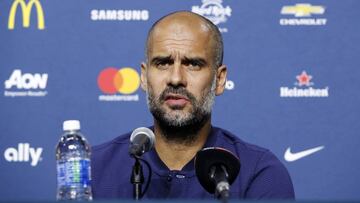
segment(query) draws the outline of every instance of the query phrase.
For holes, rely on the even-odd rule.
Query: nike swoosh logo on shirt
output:
[[[302,151],[296,153],[292,153],[290,147],[288,147],[284,155],[284,159],[289,162],[297,161],[298,160],[305,157],[310,155],[323,149],[325,147],[323,146],[319,146],[314,148],[313,148]]]

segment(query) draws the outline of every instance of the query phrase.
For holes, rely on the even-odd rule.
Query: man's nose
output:
[[[176,61],[173,66],[170,70],[169,73],[168,84],[174,86],[183,86],[185,87],[187,85],[186,76],[185,70],[183,68],[181,63]]]

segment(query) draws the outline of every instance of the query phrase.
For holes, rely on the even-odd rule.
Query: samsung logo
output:
[[[91,11],[91,20],[96,21],[147,21],[149,18],[149,11],[147,10],[100,10],[94,9],[92,10]]]

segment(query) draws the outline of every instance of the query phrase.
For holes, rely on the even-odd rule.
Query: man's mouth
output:
[[[184,107],[189,101],[189,100],[186,96],[177,94],[170,94],[166,95],[165,99],[165,103],[169,105],[170,107],[173,106]]]

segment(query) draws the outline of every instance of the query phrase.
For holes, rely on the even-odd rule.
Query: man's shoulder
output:
[[[243,187],[247,188],[247,193],[243,195],[248,198],[294,198],[294,192],[292,182],[289,174],[287,170],[280,160],[268,149],[244,141],[232,133],[224,129],[218,128],[219,132],[217,134],[219,137],[218,143],[225,147],[231,148],[233,152],[237,155],[240,160],[241,166],[240,176],[244,183]]]
[[[123,174],[130,173],[131,169],[132,161],[133,161],[128,152],[129,148],[129,138],[131,133],[126,133],[109,141],[92,147],[91,159],[92,187],[94,197],[106,197],[108,198],[115,194],[120,187],[126,183],[129,176]]]
[[[217,133],[218,137],[218,142],[222,145],[227,146],[225,145],[233,146],[236,153],[244,153],[249,154],[247,153],[257,156],[262,156],[267,153],[271,153],[270,150],[260,146],[245,141],[240,138],[240,137],[229,131],[218,127],[214,127],[215,130],[219,132]]]
[[[104,143],[98,145],[92,146],[92,153],[93,157],[99,156],[103,156],[105,154],[114,153],[115,151],[119,151],[128,150],[129,143],[129,139],[131,134],[130,132],[123,134],[111,140]]]
[[[233,153],[237,155],[241,162],[244,167],[243,169],[251,171],[253,174],[258,172],[265,168],[271,167],[272,168],[278,168],[281,170],[285,169],[286,170],[282,162],[277,158],[275,154],[270,151],[270,150],[260,146],[246,142],[234,134],[224,129],[217,128],[222,132],[218,133],[220,146],[230,149]]]

